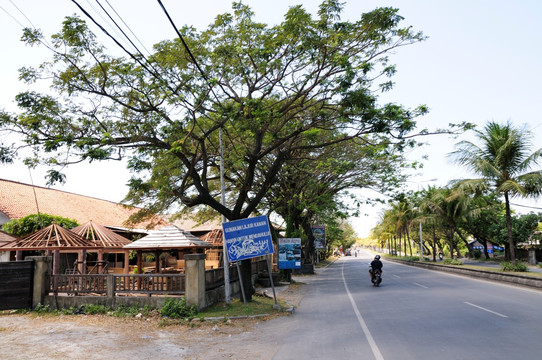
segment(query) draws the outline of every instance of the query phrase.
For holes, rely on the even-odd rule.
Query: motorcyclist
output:
[[[383,266],[382,262],[380,260],[380,255],[376,255],[373,261],[371,262],[369,271],[371,280],[372,280],[374,272],[377,270],[381,271]]]

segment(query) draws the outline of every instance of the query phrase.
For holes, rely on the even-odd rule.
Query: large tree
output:
[[[381,193],[386,193],[396,188],[403,178],[400,171],[406,164],[404,156],[386,141],[379,141],[374,136],[371,141],[367,138],[354,140],[346,144],[337,144],[306,154],[285,165],[277,175],[277,179],[265,199],[264,206],[280,215],[286,222],[287,233],[297,231],[297,235],[304,234],[306,257],[310,259],[314,250],[311,230],[313,225],[317,223],[323,225],[326,219],[344,218],[356,213],[357,205],[369,199],[357,199],[348,191],[352,189],[371,189]],[[347,199],[355,205],[349,207],[343,202]]]
[[[189,26],[179,29],[182,39],[166,40],[156,45],[151,57],[134,54],[127,58],[109,56],[83,20],[77,17],[67,17],[61,31],[46,43],[39,32],[26,29],[24,38],[30,45],[45,44],[53,53],[52,60],[36,68],[22,68],[21,78],[31,83],[40,79],[49,79],[58,96],[30,91],[18,95],[16,101],[22,112],[16,116],[0,112],[0,130],[19,133],[34,152],[34,161],[60,167],[85,160],[129,159],[129,167],[133,172],[128,199],[152,212],[166,212],[183,207],[210,207],[231,220],[245,218],[254,212],[274,182],[281,167],[292,159],[292,155],[310,151],[370,134],[379,134],[403,146],[411,144],[416,117],[427,110],[424,106],[410,110],[396,104],[378,104],[376,92],[390,89],[395,68],[389,61],[388,55],[397,48],[423,40],[423,34],[399,26],[402,19],[397,9],[379,8],[361,15],[359,20],[352,22],[340,20],[342,5],[336,0],[327,0],[321,4],[317,18],[313,17],[300,6],[291,7],[280,24],[271,27],[254,21],[252,10],[240,3],[233,3],[233,13],[219,15],[206,31],[198,32]],[[226,204],[221,203],[219,176],[220,155],[219,130],[223,131],[225,177],[228,200]],[[13,149],[4,145],[0,150],[0,161],[10,160]],[[57,167],[50,171],[51,181],[64,179]],[[250,264],[243,264],[244,272],[250,271]]]
[[[474,173],[480,175],[480,178],[464,180],[458,184],[467,190],[491,188],[498,195],[504,197],[506,216],[506,221],[509,255],[510,260],[515,264],[516,260],[515,251],[515,242],[513,236],[511,219],[510,198],[516,196],[524,197],[539,196],[542,192],[542,170],[532,170],[538,163],[542,154],[542,148],[531,153],[532,143],[531,144],[532,135],[527,129],[514,127],[510,122],[503,124],[488,122],[483,131],[476,131],[476,135],[482,144],[478,145],[469,141],[461,141],[456,146],[457,150],[450,154],[457,163],[464,166]]]

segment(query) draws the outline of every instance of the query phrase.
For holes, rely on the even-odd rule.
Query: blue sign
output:
[[[301,238],[278,238],[278,249],[279,253],[278,268],[281,269],[301,269]]]
[[[273,253],[273,244],[267,216],[261,216],[222,223],[224,237],[229,261],[233,262],[255,257],[262,256]]]

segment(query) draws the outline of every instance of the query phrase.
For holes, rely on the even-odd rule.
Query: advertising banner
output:
[[[323,226],[314,226],[312,227],[312,231],[314,238],[314,246],[316,250],[321,249],[325,249],[326,245],[325,236],[325,227]]]
[[[278,249],[279,253],[278,268],[281,269],[301,269],[301,238],[278,238]]]
[[[273,253],[273,244],[267,216],[262,216],[244,219],[228,222],[222,224],[225,242],[228,255],[229,261],[233,262],[269,254]]]

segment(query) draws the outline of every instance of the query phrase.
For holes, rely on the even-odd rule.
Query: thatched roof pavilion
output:
[[[124,273],[129,273],[129,250],[123,249],[124,246],[132,243],[132,241],[116,233],[102,225],[90,221],[86,223],[71,229],[71,231],[79,235],[101,247],[103,247],[97,251],[98,254],[96,264],[98,273],[102,273],[106,269],[107,261],[104,261],[103,257],[104,253],[120,253],[124,254]]]
[[[214,247],[222,247],[223,241],[223,233],[222,229],[214,229],[209,232],[201,237],[202,240],[210,243]]]
[[[154,252],[155,256],[156,266],[155,265],[156,272],[160,272],[161,267],[160,266],[159,254],[164,251],[175,250],[186,250],[188,249],[192,251],[199,249],[209,248],[212,246],[210,243],[203,241],[189,232],[183,230],[175,226],[168,226],[156,231],[150,231],[149,235],[124,246],[124,249],[137,250],[137,265],[138,269],[142,269],[142,252]]]
[[[42,251],[53,252],[53,274],[58,274],[60,267],[60,252],[74,252],[78,253],[78,263],[81,264],[80,272],[86,272],[85,261],[87,251],[92,250],[97,251],[103,248],[101,245],[88,240],[77,234],[69,230],[63,228],[57,224],[52,224],[47,227],[5,244],[0,247],[0,251],[17,251],[17,260],[22,260],[22,251]]]
[[[81,236],[56,224],[52,224],[44,228],[3,245],[0,249],[6,251],[29,251],[52,250],[85,250],[101,248],[101,245],[87,240]]]
[[[156,231],[150,231],[149,235],[146,236],[129,244],[124,246],[124,249],[143,250],[154,250],[158,249],[163,250],[190,249],[204,248],[211,247],[211,244],[193,235],[189,232],[180,229],[176,226],[168,226]]]
[[[122,249],[124,246],[132,243],[130,240],[116,233],[102,225],[89,221],[89,222],[71,229],[71,231],[91,241],[97,245],[109,249]]]

